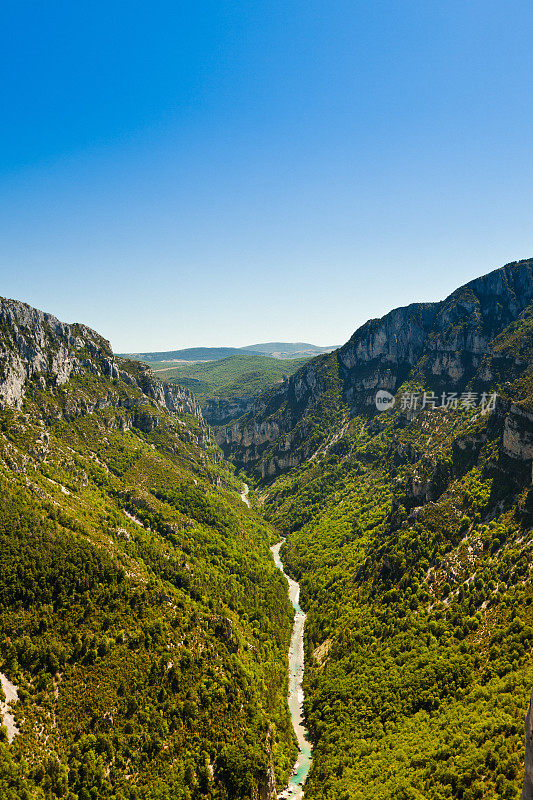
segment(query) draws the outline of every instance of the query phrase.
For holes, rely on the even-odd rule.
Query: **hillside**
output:
[[[336,353],[314,359],[294,374],[286,384],[260,395],[249,414],[220,432],[219,439],[227,454],[263,484],[266,515],[288,538],[282,552],[287,567],[302,586],[302,605],[307,610],[305,691],[307,720],[314,742],[314,762],[304,795],[311,800],[346,800],[518,798],[524,772],[524,719],[533,680],[533,593],[530,586],[533,557],[533,366],[532,361],[533,261],[512,263],[461,288],[439,304],[414,304],[367,323]],[[379,414],[373,401],[378,388],[395,394],[396,406]]]
[[[266,356],[239,355],[206,363],[176,366],[157,369],[157,377],[167,383],[180,385],[189,388],[204,406],[206,400],[217,398],[228,399],[252,397],[274,384],[282,381],[305,363],[309,359],[294,359],[287,362]]]
[[[0,671],[18,690],[13,732],[0,727],[0,796],[9,800],[48,798],[130,800],[275,797],[275,781],[284,786],[296,753],[286,702],[287,652],[292,618],[285,585],[269,554],[273,531],[239,496],[242,487],[221,457],[190,391],[160,383],[140,364],[115,357],[105,339],[82,325],[68,325],[19,302],[0,300]]]
[[[233,356],[208,363],[198,363],[164,368],[159,364],[152,367],[159,379],[167,383],[181,385],[191,390],[200,403],[204,417],[209,424],[217,425],[225,423],[241,415],[250,408],[254,398],[264,390],[285,380],[309,359],[291,359],[283,360],[266,356],[248,355]]]

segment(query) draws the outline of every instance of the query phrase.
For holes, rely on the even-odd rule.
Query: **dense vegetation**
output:
[[[531,307],[496,339],[493,356],[483,366],[492,373],[499,399],[495,410],[483,415],[478,408],[402,410],[399,398],[404,391],[424,391],[424,374],[419,372],[399,389],[396,409],[374,417],[350,417],[335,388],[335,374],[310,417],[305,434],[317,440],[316,456],[278,478],[267,492],[266,511],[271,521],[288,535],[283,558],[302,588],[302,603],[308,611],[306,627],[306,716],[315,747],[313,767],[304,793],[311,800],[346,800],[518,798],[523,776],[523,723],[533,679],[533,590],[530,583],[533,558],[533,490],[531,486],[531,461],[509,458],[502,447],[503,426],[512,401],[517,409],[532,409]]]
[[[210,362],[173,366],[158,364],[151,365],[161,380],[187,387],[203,402],[210,398],[231,399],[238,397],[252,397],[290,375],[306,363],[308,359],[291,359],[285,360],[259,355],[236,355],[219,360]]]
[[[84,328],[69,331],[80,358],[69,380],[59,384],[46,375],[31,375],[21,407],[0,411],[0,670],[20,688],[15,713],[20,732],[10,745],[0,727],[0,796],[10,799],[127,800],[258,800],[274,770],[279,787],[286,782],[296,753],[285,700],[291,615],[284,584],[267,551],[279,531],[288,537],[282,553],[287,569],[300,581],[302,605],[307,609],[305,690],[307,719],[314,746],[313,765],[304,795],[311,800],[489,800],[518,798],[523,769],[523,720],[533,679],[533,489],[531,485],[533,442],[533,307],[508,290],[506,304],[467,285],[442,304],[409,307],[401,336],[410,341],[428,325],[428,347],[411,370],[401,362],[395,409],[376,415],[353,387],[373,391],[376,377],[390,377],[393,358],[372,359],[347,390],[347,368],[339,353],[317,357],[284,386],[263,393],[263,416],[280,437],[263,436],[250,463],[255,475],[279,475],[260,492],[268,523],[238,498],[242,486],[220,454],[193,401],[185,403],[191,414],[167,412],[168,392],[137,362],[112,363],[109,348],[93,336],[80,351]],[[401,396],[438,390],[438,351],[464,379],[459,391],[496,391],[499,400],[484,413],[477,405],[407,407]],[[354,345],[372,353],[383,343],[382,321],[372,320]],[[483,340],[492,337],[481,363],[449,343]],[[506,267],[497,286],[520,286],[515,277],[532,269],[529,264]],[[230,388],[244,376],[222,375],[213,363],[211,381]],[[26,352],[37,345],[18,334],[13,338]],[[5,392],[17,380],[4,369]],[[55,335],[54,358],[63,351]]]
[[[257,797],[272,767],[280,786],[286,781],[296,754],[286,702],[286,661],[292,619],[285,586],[269,555],[272,531],[239,497],[241,487],[211,441],[207,429],[193,416],[170,414],[125,381],[97,377],[89,371],[57,387],[36,379],[28,385],[22,409],[5,408],[0,415],[0,669],[20,689],[14,715],[20,732],[8,746],[5,729],[0,728],[0,796],[6,800],[64,798],[71,800],[158,800],[208,798],[232,799]],[[136,378],[135,365],[120,364]]]

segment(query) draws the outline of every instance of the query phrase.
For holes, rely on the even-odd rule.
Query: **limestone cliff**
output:
[[[214,398],[205,400],[202,406],[202,412],[205,419],[209,425],[218,426],[227,424],[229,421],[234,420],[249,412],[253,405],[254,397],[238,397],[230,399],[222,399]]]
[[[145,405],[179,414],[184,413],[191,414],[205,427],[200,407],[193,394],[183,387],[162,384],[145,365],[115,357],[108,341],[84,325],[63,323],[53,316],[21,302],[0,298],[0,408],[8,406],[21,408],[26,394],[36,388],[56,392],[75,378],[90,376],[108,379],[109,389],[106,395],[91,398],[86,395],[63,402],[63,414],[73,417],[99,409],[113,406],[131,409],[143,407],[136,415],[141,425],[157,424],[156,416],[149,422],[149,413]],[[129,394],[120,390],[125,385],[137,390]]]
[[[415,304],[394,310],[380,319],[371,320],[357,330],[345,345],[333,353],[317,357],[299,370],[282,385],[259,396],[248,413],[217,433],[217,440],[227,457],[253,471],[264,480],[311,457],[316,448],[323,445],[327,434],[337,435],[346,420],[358,414],[372,416],[376,413],[374,398],[377,389],[385,389],[394,394],[408,377],[418,377],[432,391],[464,391],[471,383],[480,391],[491,388],[493,381],[512,366],[518,371],[529,363],[495,345],[499,335],[517,320],[533,301],[533,259],[509,264],[458,289],[442,302]],[[506,442],[513,454],[529,451],[529,442],[519,444],[513,436],[513,422],[509,421]],[[324,425],[324,411],[321,406],[327,407],[329,417],[336,414],[335,424]]]

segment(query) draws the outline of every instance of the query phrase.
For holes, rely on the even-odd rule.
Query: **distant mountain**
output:
[[[181,361],[189,362],[198,361],[215,361],[235,355],[269,355],[273,357],[286,359],[317,355],[334,350],[336,346],[322,347],[306,343],[293,343],[271,342],[237,348],[231,347],[204,347],[188,348],[180,350],[121,354],[123,357],[151,363],[156,362]]]
[[[171,351],[162,351],[121,354],[121,356],[134,360],[143,361],[151,363],[156,362],[183,361],[215,361],[235,355],[255,354],[250,349],[244,348],[220,347],[197,347]],[[254,351],[256,355],[264,354],[258,351]]]
[[[277,342],[270,342],[251,345],[244,348],[247,351],[259,352],[266,355],[281,358],[291,358],[305,356],[312,356],[330,352],[336,349],[339,345],[324,347],[317,346],[312,344],[299,342],[295,343]]]

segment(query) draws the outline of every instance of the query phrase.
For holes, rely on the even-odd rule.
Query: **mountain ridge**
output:
[[[474,380],[478,391],[490,385],[491,375],[483,372],[482,362],[489,356],[489,343],[521,314],[533,299],[533,260],[528,259],[506,265],[466,284],[438,303],[413,304],[393,310],[380,319],[370,320],[359,328],[345,344],[333,353],[315,358],[289,378],[288,382],[259,396],[246,415],[217,432],[217,441],[227,457],[266,480],[310,457],[323,437],[313,421],[313,410],[329,392],[337,397],[335,414],[344,420],[359,412],[374,415],[374,394],[380,389],[395,393],[414,370],[418,370],[432,391],[461,390]],[[499,360],[495,352],[493,361]]]
[[[118,354],[124,357],[151,362],[192,361],[212,361],[222,359],[234,355],[268,355],[282,359],[288,359],[314,355],[318,353],[331,351],[336,347],[322,347],[306,343],[290,343],[272,342],[238,348],[230,347],[200,347],[169,351],[155,351],[140,353],[128,353]]]
[[[41,389],[58,388],[66,384],[70,378],[89,372],[96,378],[108,378],[136,388],[141,394],[138,405],[148,401],[169,412],[190,413],[205,426],[198,402],[190,391],[182,387],[163,384],[146,368],[139,364],[115,357],[108,341],[85,325],[63,323],[53,316],[20,302],[0,298],[0,405],[13,405],[20,409],[29,385],[37,383]],[[124,401],[127,407],[133,407],[137,402],[131,397]],[[103,401],[98,399],[100,409]]]

